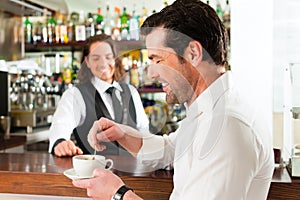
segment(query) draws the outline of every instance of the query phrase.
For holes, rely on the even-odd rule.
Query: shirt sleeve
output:
[[[155,135],[150,133],[146,134],[143,135],[143,144],[137,156],[138,161],[142,162],[144,164],[152,167],[155,169],[168,169],[173,168],[173,163],[175,150],[176,138],[177,133],[175,132],[168,135],[159,136],[161,135]]]
[[[137,90],[131,85],[129,85],[129,86],[132,96],[136,111],[137,129],[138,130],[141,132],[149,132],[149,121],[144,109],[140,96]]]
[[[62,139],[69,140],[74,128],[83,123],[85,116],[85,104],[81,94],[79,90],[75,86],[65,91],[62,96],[59,102],[53,117],[51,125],[49,131],[49,152],[53,151],[52,150],[53,146],[58,139]]]

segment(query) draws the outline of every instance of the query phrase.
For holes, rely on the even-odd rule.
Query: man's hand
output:
[[[109,170],[95,169],[93,173],[93,178],[89,179],[73,180],[73,185],[80,188],[86,188],[87,190],[87,196],[91,197],[92,199],[103,200],[111,199],[112,197],[121,186],[124,185],[123,181],[117,176],[110,171]]]
[[[96,148],[97,151],[102,151],[106,149],[105,145],[102,145],[101,142],[111,142],[116,141],[124,137],[125,133],[120,127],[122,126],[106,118],[101,118],[97,121],[95,121],[92,127],[89,132],[88,137],[88,141],[91,146],[91,147]]]
[[[70,140],[68,140],[60,143],[54,148],[54,152],[56,156],[60,157],[67,156],[72,156],[80,154],[83,154],[83,152],[79,147],[75,146],[74,142]]]

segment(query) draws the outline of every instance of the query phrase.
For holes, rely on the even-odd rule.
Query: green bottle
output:
[[[32,38],[33,40],[32,35],[32,26],[33,26],[28,17],[26,17],[24,24],[24,29],[25,43],[32,43]]]
[[[219,0],[217,0],[216,5],[216,11],[221,20],[223,19],[223,11],[221,6]]]
[[[103,21],[104,19],[102,14],[101,13],[101,9],[99,6],[98,9],[96,19],[96,33],[97,35],[103,33],[104,29],[103,31]]]
[[[48,20],[47,26],[48,32],[48,43],[55,43],[56,41],[56,37],[55,28],[57,24],[55,19],[51,16]]]
[[[128,31],[129,33],[129,27],[128,23],[129,19],[126,11],[126,7],[123,7],[123,12],[121,16],[121,40],[128,40],[129,35]]]

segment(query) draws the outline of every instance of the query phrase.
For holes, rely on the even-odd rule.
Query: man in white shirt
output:
[[[142,137],[132,128],[117,124],[107,119],[102,118],[94,124],[89,134],[89,141],[90,145],[101,151],[105,148],[99,141],[116,141],[144,163],[156,168],[164,168],[174,165],[174,188],[169,199],[238,200],[262,200],[267,198],[274,167],[271,132],[268,125],[264,123],[259,112],[247,100],[238,93],[231,80],[231,74],[225,70],[227,64],[227,46],[228,40],[225,29],[216,12],[208,5],[198,0],[178,0],[168,7],[146,19],[142,27],[142,32],[145,36],[148,53],[151,63],[148,74],[151,78],[155,78],[163,84],[167,103],[184,103],[186,107],[186,117],[175,132],[165,136],[157,136],[144,133]],[[94,172],[94,178],[86,180],[74,180],[73,184],[78,187],[87,188],[88,195],[96,199],[140,199],[121,179],[112,173],[97,168]],[[102,133],[97,133],[100,129]]]

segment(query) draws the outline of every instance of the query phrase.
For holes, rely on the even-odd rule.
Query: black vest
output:
[[[77,145],[82,149],[84,154],[91,154],[95,151],[89,144],[87,140],[87,136],[94,122],[102,117],[105,117],[112,120],[112,119],[100,95],[90,81],[86,83],[80,84],[76,86],[81,93],[85,103],[86,109],[86,116],[85,120],[81,126],[76,127],[73,131],[74,136],[76,140]],[[136,129],[136,112],[133,100],[131,94],[130,90],[127,84],[120,84],[123,90],[121,93],[123,113],[123,123]],[[116,142],[105,142],[106,148],[103,152],[97,152],[102,155],[131,155]]]

